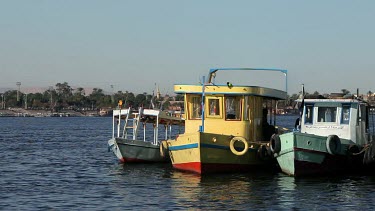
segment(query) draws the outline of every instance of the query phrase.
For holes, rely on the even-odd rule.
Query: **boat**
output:
[[[349,98],[335,94],[328,98],[324,99],[300,99],[301,107],[301,116],[297,119],[294,131],[278,135],[274,135],[270,142],[270,148],[272,153],[276,158],[281,169],[285,174],[296,177],[335,174],[340,172],[345,173],[354,173],[362,170],[364,161],[364,156],[372,143],[374,139],[374,121],[373,112],[370,111],[371,106],[366,102],[358,98],[351,97]]]
[[[172,112],[156,109],[149,109],[139,108],[137,111],[130,107],[122,109],[121,106],[113,111],[112,138],[108,142],[109,151],[112,151],[121,163],[136,163],[159,162],[169,162],[168,150],[160,151],[161,147],[160,146],[161,141],[172,138],[172,126],[176,125],[183,126],[185,120],[180,117],[175,117]],[[161,139],[163,135],[164,132],[164,139]]]
[[[220,172],[243,172],[261,169],[275,169],[276,160],[269,155],[269,141],[272,134],[277,133],[275,126],[276,109],[278,100],[286,99],[286,91],[257,86],[239,85],[229,82],[222,84],[215,84],[215,77],[219,72],[228,71],[278,71],[284,73],[283,77],[287,75],[287,70],[277,69],[255,68],[216,68],[210,69],[207,82],[203,76],[203,84],[191,85],[179,84],[174,86],[175,93],[184,95],[185,120],[185,132],[181,134],[175,139],[165,141],[167,146],[173,167],[178,170],[191,172],[199,174],[206,174]]]

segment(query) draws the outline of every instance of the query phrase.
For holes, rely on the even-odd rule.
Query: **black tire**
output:
[[[339,154],[341,149],[341,142],[340,138],[336,135],[330,135],[327,137],[326,144],[327,152],[332,155]]]
[[[272,153],[279,153],[281,150],[281,141],[279,135],[275,134],[274,133],[271,137],[270,144],[270,148]]]

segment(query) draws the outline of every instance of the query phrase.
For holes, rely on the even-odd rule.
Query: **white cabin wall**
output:
[[[336,121],[331,123],[323,122],[318,122],[318,107],[314,106],[313,111],[313,124],[305,124],[305,109],[304,109],[302,117],[301,128],[301,132],[303,133],[307,133],[322,136],[337,135],[339,138],[351,140],[355,141],[356,139],[356,130],[354,126],[351,124],[356,124],[356,121],[357,113],[356,109],[351,111],[350,123],[348,124],[340,124],[341,120],[342,107],[338,107],[336,117]]]

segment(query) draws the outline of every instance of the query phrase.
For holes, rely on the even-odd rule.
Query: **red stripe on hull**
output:
[[[191,163],[187,163],[175,164],[172,166],[175,168],[183,171],[187,171],[196,173],[200,174],[202,173],[201,168],[201,163],[199,162],[189,162]]]
[[[192,172],[200,174],[212,173],[233,172],[247,172],[253,170],[251,169],[255,169],[260,170],[261,166],[245,164],[214,164],[212,163],[206,164],[199,162],[189,162],[191,163],[187,163],[173,164],[173,167],[179,170]]]

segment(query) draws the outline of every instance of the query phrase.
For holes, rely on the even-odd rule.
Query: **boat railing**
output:
[[[244,70],[249,71],[269,71],[280,72],[284,74],[285,78],[285,91],[286,93],[288,89],[287,74],[288,71],[286,69],[270,68],[211,68],[209,71],[209,73],[206,84],[210,84],[214,83],[214,80],[216,76],[216,74],[219,70],[222,71],[240,71]]]
[[[164,140],[171,139],[174,134],[172,132],[173,128],[171,127],[174,125],[184,126],[184,119],[180,116],[178,117],[173,115],[173,112],[164,111],[155,109],[146,109],[140,108],[139,110],[135,110],[131,108],[125,109],[113,110],[113,138],[122,138],[130,140],[142,140],[146,142],[151,141],[154,145],[158,145],[160,142],[160,140]],[[152,135],[148,134],[152,131]],[[139,134],[140,131],[142,135]]]

